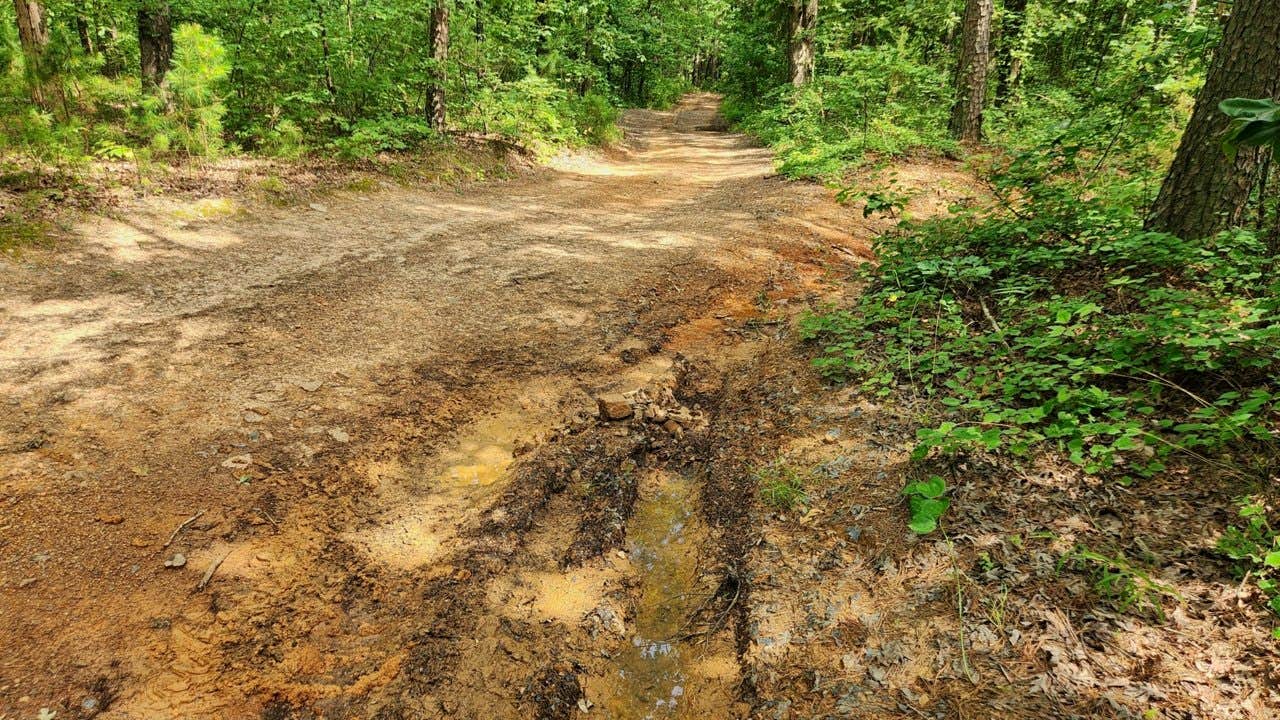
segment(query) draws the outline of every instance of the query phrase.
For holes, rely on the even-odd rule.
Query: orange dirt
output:
[[[868,256],[866,223],[832,201],[830,190],[773,176],[770,156],[741,136],[698,129],[713,126],[715,97],[692,96],[671,112],[628,112],[626,148],[609,156],[568,155],[522,178],[456,189],[387,187],[372,193],[337,192],[308,207],[281,207],[237,198],[143,199],[109,217],[88,217],[73,236],[47,251],[28,251],[0,277],[0,390],[10,410],[0,419],[0,718],[33,718],[43,707],[60,718],[554,716],[566,644],[580,647],[595,660],[569,674],[582,674],[583,704],[632,702],[617,688],[609,658],[630,643],[645,582],[625,556],[625,527],[605,528],[617,498],[600,497],[590,478],[516,486],[525,472],[577,464],[619,439],[594,424],[592,396],[676,379],[678,354],[727,364],[755,331],[742,322],[768,314],[759,299],[802,299],[851,256]],[[730,640],[687,654],[729,708],[738,679]],[[646,441],[617,452],[659,466],[666,451]],[[618,633],[600,630],[597,598],[617,612]],[[622,525],[648,486],[624,488]],[[716,589],[711,567],[698,567],[701,580]],[[565,565],[565,546],[583,549]]]

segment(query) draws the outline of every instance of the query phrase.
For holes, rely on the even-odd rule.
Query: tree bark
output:
[[[988,70],[991,58],[990,38],[993,10],[993,0],[967,0],[962,30],[962,42],[955,76],[956,98],[952,108],[949,127],[953,137],[966,142],[977,142],[981,140],[983,113],[987,90]]]
[[[996,103],[1000,104],[1016,90],[1021,70],[1022,59],[1015,55],[1015,51],[1021,40],[1023,30],[1027,0],[1006,0],[1004,7],[1005,12],[1002,22],[999,53],[996,63],[997,73]]]
[[[792,86],[801,87],[812,80],[815,66],[814,34],[816,29],[818,10],[818,0],[792,0],[788,17],[789,63],[789,72]]]
[[[144,0],[137,11],[139,49],[140,55],[140,75],[143,88],[149,91],[161,91],[165,86],[165,77],[170,68],[173,54],[173,43],[170,6],[168,2],[157,0]]]
[[[38,0],[14,0],[19,37],[25,60],[25,66],[29,88],[33,102],[43,108],[46,102],[44,84],[43,62],[49,39],[44,10]]]
[[[89,22],[89,13],[86,4],[82,3],[78,10],[74,21],[75,29],[83,51],[86,55],[90,56],[94,54],[95,50]]]
[[[449,44],[449,12],[447,0],[436,0],[431,12],[430,26],[430,37],[431,55],[433,62],[433,74],[432,85],[429,90],[428,119],[431,127],[438,132],[444,132],[446,128],[446,106],[445,87],[447,80],[447,64]]]
[[[1232,97],[1275,98],[1280,94],[1280,16],[1271,0],[1237,0],[1225,25],[1223,39],[1214,57],[1174,160],[1166,176],[1147,222],[1147,229],[1172,233],[1186,239],[1206,237],[1241,223],[1261,167],[1264,149],[1243,146],[1233,158],[1227,157],[1221,146],[1222,135],[1230,121],[1217,107],[1221,101]]]

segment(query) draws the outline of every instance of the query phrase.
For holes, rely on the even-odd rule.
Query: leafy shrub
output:
[[[1273,424],[1280,416],[1280,395],[1269,383],[1280,367],[1280,299],[1267,271],[1263,244],[1251,232],[1239,231],[1196,242],[1142,230],[1134,213],[1048,185],[1037,188],[1023,206],[987,217],[968,213],[905,228],[878,240],[879,267],[863,269],[871,286],[852,308],[808,317],[801,326],[804,337],[821,342],[823,349],[815,364],[832,381],[856,381],[883,395],[903,386],[936,399],[943,414],[940,423],[919,430],[916,457],[977,449],[1025,455],[1037,448],[1056,448],[1089,473],[1114,473],[1126,480],[1159,472],[1171,451],[1203,456],[1230,450],[1274,450]]]
[[[1239,573],[1242,577],[1253,577],[1258,588],[1265,598],[1269,609],[1280,616],[1280,532],[1270,522],[1266,505],[1260,498],[1249,497],[1242,500],[1239,515],[1244,522],[1242,526],[1229,526],[1217,544],[1217,551],[1236,562]],[[1280,639],[1280,627],[1272,632]]]
[[[922,535],[928,534],[936,530],[942,516],[950,506],[950,500],[944,496],[947,490],[945,480],[935,475],[923,481],[912,482],[903,489],[902,494],[907,498],[911,517],[908,525],[913,532]]]
[[[948,101],[946,95],[947,81],[945,74],[921,63],[903,45],[864,47],[830,54],[833,71],[819,76],[804,88],[781,87],[764,98],[762,105],[746,104],[739,98],[727,106],[726,113],[745,130],[756,135],[778,150],[780,171],[793,176],[835,180],[869,154],[896,155],[918,147],[949,148],[954,145],[946,136]]]
[[[621,139],[621,132],[617,125],[620,113],[609,97],[599,92],[590,92],[581,97],[571,100],[569,107],[571,115],[581,140],[594,145],[607,144]]]
[[[414,148],[431,139],[438,139],[438,136],[425,120],[410,118],[392,118],[360,121],[352,127],[348,136],[334,140],[330,145],[342,157],[348,159],[366,159],[383,152],[402,152]]]

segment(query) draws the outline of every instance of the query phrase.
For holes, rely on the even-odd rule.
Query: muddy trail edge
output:
[[[8,410],[0,421],[0,717],[144,717],[747,717],[752,682],[741,673],[748,609],[740,562],[748,543],[747,451],[731,453],[764,424],[725,399],[736,373],[774,346],[794,312],[826,291],[832,272],[869,255],[870,228],[819,186],[776,178],[769,153],[724,130],[715,96],[694,94],[669,112],[629,111],[625,146],[606,155],[571,155],[519,178],[456,190],[409,187],[338,193],[308,207],[257,207],[222,213],[223,202],[158,201],[85,223],[76,239],[9,268],[0,282],[0,387]]]

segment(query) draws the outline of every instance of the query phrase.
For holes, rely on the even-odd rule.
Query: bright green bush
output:
[[[741,127],[774,147],[778,154],[780,171],[791,176],[835,180],[869,155],[898,155],[917,148],[951,149],[954,145],[946,136],[948,78],[945,74],[919,62],[903,45],[858,48],[834,53],[827,59],[834,69],[801,89],[785,86],[772,92],[759,104],[744,104],[740,98],[728,106],[727,115]]]
[[[916,456],[979,449],[1023,455],[1045,446],[1058,449],[1088,472],[1142,477],[1164,469],[1162,459],[1175,451],[1204,456],[1272,448],[1280,398],[1270,381],[1280,370],[1280,298],[1260,239],[1243,230],[1196,242],[1142,230],[1135,213],[1049,185],[1038,188],[1016,212],[983,216],[967,213],[914,226],[878,240],[879,267],[865,269],[870,286],[853,307],[807,318],[803,334],[823,346],[815,365],[831,380],[854,381],[885,395],[903,387],[938,401],[942,421],[920,430]]]

